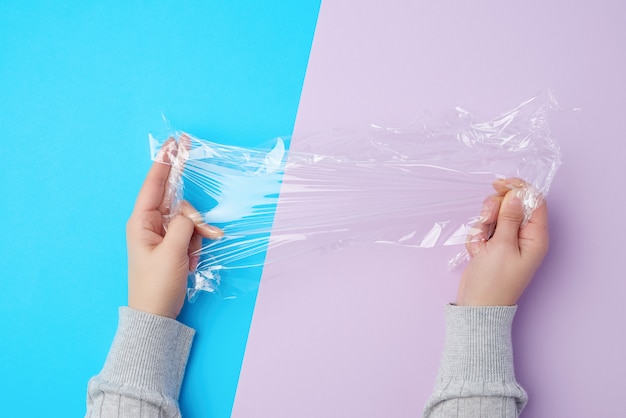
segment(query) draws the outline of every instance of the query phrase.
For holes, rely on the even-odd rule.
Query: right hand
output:
[[[463,306],[514,306],[528,285],[547,252],[549,244],[548,221],[548,213],[545,201],[534,211],[528,223],[522,226],[524,215],[522,204],[519,194],[526,185],[521,180],[513,178],[494,182],[496,194],[486,199],[481,214],[481,223],[477,226],[480,230],[478,237],[466,245],[471,259],[461,278],[456,304]]]

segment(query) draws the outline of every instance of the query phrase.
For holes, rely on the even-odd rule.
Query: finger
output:
[[[176,146],[176,153],[175,157],[172,162],[173,167],[176,168],[176,174],[182,175],[185,165],[189,157],[189,153],[191,149],[191,137],[185,133],[181,133],[178,139]]]
[[[189,156],[189,152],[191,149],[191,138],[188,134],[183,132],[180,136],[179,141],[179,148],[186,152],[181,153],[181,157],[185,159],[181,161],[184,164]]]
[[[538,225],[544,227],[548,227],[548,211],[547,204],[544,197],[541,198],[542,203],[538,208],[534,210],[529,220],[529,224]]]
[[[203,219],[201,214],[189,203],[186,201],[182,201],[180,207],[180,213],[185,216],[192,220],[195,226],[197,233],[206,238],[211,239],[217,239],[222,238],[224,234],[221,229],[211,225],[206,224]]]
[[[497,194],[503,196],[510,191],[514,189],[518,189],[526,187],[528,184],[519,178],[515,177],[509,177],[511,178],[499,179],[493,182],[492,185]]]
[[[167,247],[168,251],[174,254],[181,259],[184,257],[186,259],[188,255],[188,251],[193,233],[194,233],[194,224],[187,216],[177,215],[171,219],[166,233],[162,243],[163,246]]]
[[[548,209],[545,200],[533,213],[529,221],[520,231],[520,249],[523,256],[529,256],[541,260],[547,252],[549,245],[548,212]]]
[[[148,173],[136,200],[134,211],[151,211],[159,208],[162,202],[167,182],[171,167],[170,162],[173,141],[170,137],[162,147],[156,160],[152,165]],[[164,162],[159,162],[159,160]]]
[[[494,234],[493,239],[502,242],[507,242],[517,247],[519,244],[519,231],[524,218],[524,214],[521,196],[522,191],[519,189],[508,191],[505,196],[501,205],[497,221],[497,226]]]
[[[189,260],[189,271],[194,271],[197,267],[199,262],[200,252],[202,244],[202,236],[194,232],[191,239],[188,252]]]
[[[174,148],[171,160],[171,170],[167,182],[167,186],[161,203],[158,210],[164,215],[171,214],[173,209],[175,210],[178,202],[177,198],[183,198],[177,195],[182,185],[182,178],[186,162],[188,158],[191,147],[191,138],[185,133],[183,133],[179,136],[177,144],[174,140],[172,147]]]
[[[475,255],[486,241],[490,239],[495,229],[499,211],[501,206],[502,198],[498,195],[493,195],[486,198],[483,204],[478,220],[473,226],[468,235],[466,242],[466,248],[471,257]]]

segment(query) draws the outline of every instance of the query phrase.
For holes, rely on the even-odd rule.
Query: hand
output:
[[[471,259],[461,278],[456,305],[469,306],[508,306],[515,305],[529,283],[548,250],[549,243],[547,206],[544,201],[533,213],[528,222],[522,226],[524,215],[520,194],[527,184],[518,179],[507,179],[494,182],[496,194],[486,199],[481,214],[481,219],[477,227],[479,231],[478,236],[466,245]]]
[[[172,169],[171,160],[177,158],[177,144],[171,139],[162,146],[161,155],[157,159],[165,162],[154,162],[140,191],[132,214],[127,224],[127,239],[129,271],[128,286],[128,306],[138,310],[175,319],[182,309],[186,292],[188,272],[196,269],[202,238],[217,239],[223,235],[221,230],[204,223],[200,214],[188,203],[184,201],[180,204],[179,213],[171,218],[166,232],[163,223],[164,217],[170,215],[172,193],[166,193],[169,175],[180,175],[184,161],[175,160],[178,164]]]

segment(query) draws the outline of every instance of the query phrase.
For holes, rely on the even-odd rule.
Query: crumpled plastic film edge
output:
[[[402,129],[381,128],[376,126],[329,131],[295,141],[288,156],[283,138],[276,139],[272,145],[250,148],[231,146],[198,139],[188,134],[173,131],[168,135],[178,140],[178,152],[168,157],[172,165],[167,193],[171,194],[172,214],[183,197],[200,210],[205,221],[224,229],[224,239],[204,242],[201,252],[201,262],[190,276],[190,300],[202,291],[219,293],[224,297],[235,296],[255,287],[257,283],[246,283],[240,270],[264,264],[263,253],[269,247],[290,246],[290,253],[294,254],[362,242],[375,242],[423,248],[464,244],[480,216],[472,216],[479,208],[490,182],[498,178],[518,177],[528,182],[521,188],[526,221],[547,195],[553,178],[561,162],[559,148],[551,134],[547,121],[548,112],[558,106],[553,94],[548,91],[495,118],[483,121],[459,107],[449,118],[420,121]],[[149,135],[153,160],[168,137],[159,138]],[[450,264],[456,265],[466,258],[464,250]],[[277,219],[274,225],[274,214],[278,205]]]

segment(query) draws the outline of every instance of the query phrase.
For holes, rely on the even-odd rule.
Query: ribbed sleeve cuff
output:
[[[448,305],[446,309],[446,339],[440,377],[476,381],[491,381],[514,380],[513,357],[511,334],[512,324],[517,306],[503,306],[473,307]]]
[[[121,385],[157,391],[178,401],[181,385],[195,331],[179,322],[173,319],[150,314],[127,307],[120,307],[119,312],[119,322],[117,332],[101,375],[104,378]]]

